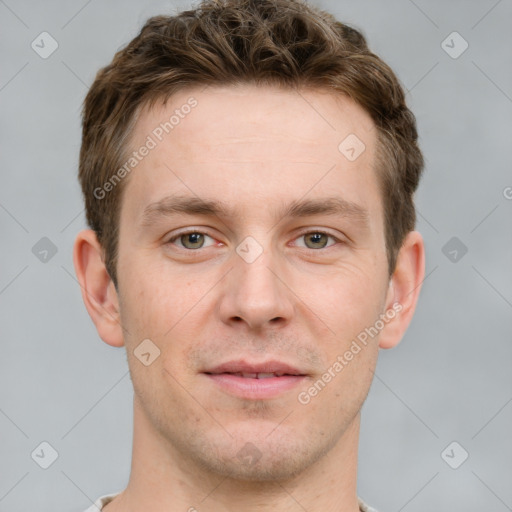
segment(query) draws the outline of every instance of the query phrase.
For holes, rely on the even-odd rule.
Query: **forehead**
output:
[[[377,192],[376,177],[374,170],[376,136],[373,121],[363,109],[347,97],[320,90],[286,90],[266,86],[244,85],[234,86],[192,88],[175,93],[165,104],[161,102],[142,110],[136,122],[130,146],[131,152],[147,145],[152,147],[130,175],[125,193],[139,210],[170,193],[184,193],[204,199],[224,197],[232,201],[244,199],[243,192],[247,202],[260,198],[262,203],[278,196],[280,202],[297,199],[298,195],[328,193],[332,196],[337,190],[349,200],[367,205],[372,202],[368,194]]]
[[[294,151],[300,151],[301,145],[306,151],[312,147],[322,146],[339,157],[339,143],[350,134],[356,134],[367,147],[374,143],[374,123],[366,112],[347,96],[320,89],[285,89],[276,87],[242,84],[244,85],[196,87],[177,92],[164,104],[158,101],[150,108],[143,108],[135,125],[132,141],[137,145],[150,133],[158,142],[170,143],[190,150],[193,143],[209,146],[220,146],[225,149],[231,145],[240,146],[241,138],[247,146],[265,140],[270,145],[268,149],[283,148],[283,143],[295,140]]]

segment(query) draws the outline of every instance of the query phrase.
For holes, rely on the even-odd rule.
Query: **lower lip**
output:
[[[304,380],[305,376],[288,376],[272,377],[264,379],[248,378],[226,373],[221,374],[204,374],[222,389],[231,394],[247,399],[267,399],[272,398],[292,389]]]

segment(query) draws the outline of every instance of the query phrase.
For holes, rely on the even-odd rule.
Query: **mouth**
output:
[[[228,372],[222,372],[222,374],[229,375],[233,375],[239,377],[254,379],[265,379],[277,377],[290,376],[296,376],[293,374],[289,374],[277,372],[261,372],[257,373],[239,372],[234,373]],[[220,375],[220,373],[212,373],[209,375]]]
[[[277,361],[270,361],[255,364],[244,361],[232,361],[202,372],[215,385],[225,392],[245,399],[260,400],[274,398],[294,388],[307,377],[306,373],[285,363]]]

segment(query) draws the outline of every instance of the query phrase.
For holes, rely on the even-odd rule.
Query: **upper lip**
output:
[[[286,363],[274,360],[258,363],[253,363],[243,360],[239,360],[235,361],[230,361],[204,371],[204,373],[214,374],[229,373],[271,373],[293,375],[306,375],[305,373],[294,367]]]

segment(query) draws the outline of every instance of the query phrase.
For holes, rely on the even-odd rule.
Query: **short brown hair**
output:
[[[417,143],[416,120],[405,104],[405,94],[395,74],[379,57],[369,51],[364,36],[358,31],[338,21],[330,14],[301,0],[204,0],[196,9],[184,11],[174,16],[158,16],[149,19],[135,38],[124,48],[116,53],[112,62],[99,71],[84,101],[82,142],[79,165],[79,176],[85,201],[87,221],[96,234],[103,249],[107,271],[117,287],[116,270],[120,208],[124,180],[100,194],[97,192],[126,160],[127,148],[136,119],[142,108],[161,100],[166,101],[174,93],[192,86],[245,84],[272,85],[292,89],[302,87],[328,91],[350,97],[370,115],[377,128],[378,181],[384,204],[385,234],[389,276],[394,272],[398,252],[407,233],[414,229],[416,217],[413,199],[423,168],[423,158]]]

